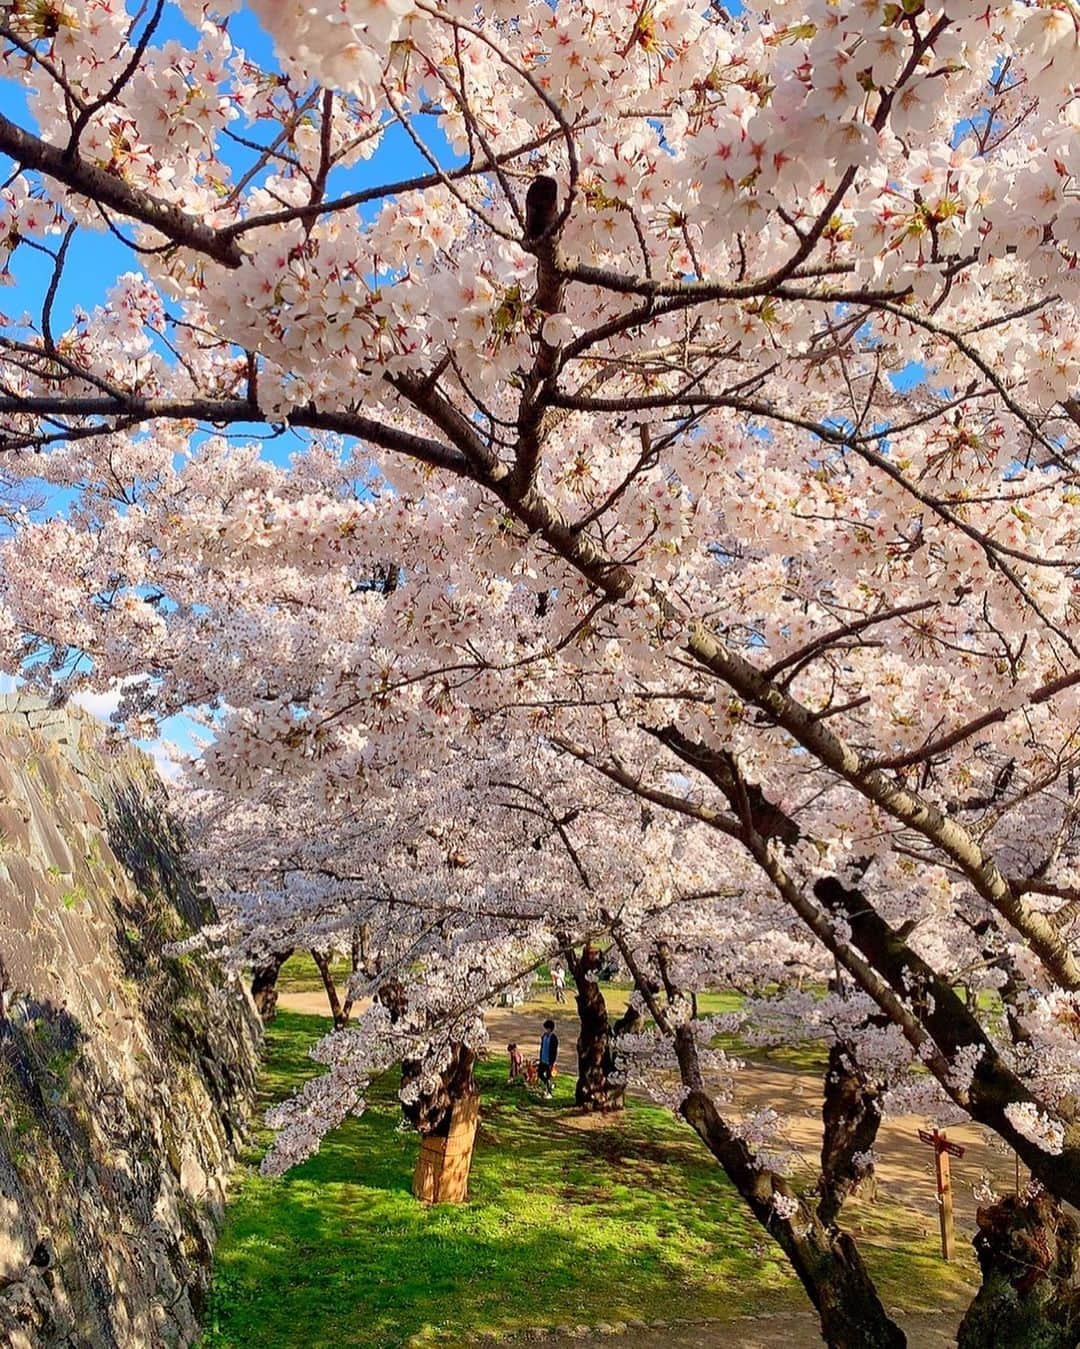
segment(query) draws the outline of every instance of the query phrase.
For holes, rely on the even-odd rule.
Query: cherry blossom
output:
[[[252,933],[349,930],[358,896],[306,865],[321,811],[366,882],[422,889],[392,827],[380,852],[363,852],[349,823],[374,813],[451,832],[470,819],[497,854],[453,887],[452,945],[429,951],[414,1027],[437,1064],[451,1034],[479,1036],[479,1010],[498,982],[518,980],[558,936],[610,940],[642,997],[641,1062],[752,1197],[750,1146],[707,1101],[704,1051],[680,1010],[694,991],[723,982],[747,994],[739,1032],[771,1042],[812,1030],[855,1065],[868,1094],[976,1119],[1016,1149],[1051,1195],[1077,1202],[1078,867],[1077,427],[1080,423],[1080,38],[1072,2],[870,6],[798,0],[730,17],[670,0],[642,6],[346,0],[252,4],[278,55],[263,69],[241,51],[237,4],[19,3],[2,15],[8,77],[28,96],[24,118],[1,117],[0,270],[30,310],[0,321],[0,417],[12,506],[0,580],[6,667],[59,697],[123,680],[122,716],[134,727],[184,710],[207,724],[200,784],[254,840],[294,808],[299,865],[280,883],[236,873],[223,897],[227,923],[256,896],[267,920],[226,932],[242,962]],[[554,898],[530,846],[487,814],[498,764],[560,818],[582,808],[580,855],[604,902],[578,876]],[[289,1158],[362,1099],[364,1081],[401,1048],[377,1015],[335,1045],[326,1084],[281,1117]],[[74,243],[104,229],[125,240],[130,257],[80,309],[64,308]],[[789,1244],[833,1240],[805,1206],[753,1210]],[[413,147],[420,167],[399,173],[383,154],[393,133]],[[62,493],[52,510],[19,508],[42,484]],[[190,42],[164,37],[163,10],[190,25]],[[497,895],[514,921],[484,925]],[[708,1085],[722,1106],[729,1064]]]

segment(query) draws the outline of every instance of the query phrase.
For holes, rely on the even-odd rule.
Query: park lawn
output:
[[[502,1062],[481,1065],[482,1115],[468,1206],[425,1209],[409,1193],[418,1139],[397,1129],[399,1111],[392,1074],[376,1085],[368,1113],[334,1130],[317,1155],[282,1179],[262,1178],[256,1166],[269,1135],[262,1129],[237,1176],[219,1245],[203,1349],[392,1349],[405,1343],[457,1345],[473,1343],[478,1332],[630,1320],[717,1319],[806,1305],[792,1274],[693,1135],[668,1112],[635,1099],[617,1122],[582,1121],[571,1113],[573,1082],[559,1077],[554,1102],[543,1102],[505,1085]],[[890,1204],[859,1210],[868,1223],[868,1252],[888,1304],[938,1306],[954,1273],[933,1260],[933,1238],[896,1229],[900,1216]],[[325,1018],[282,1011],[268,1029],[262,1107],[290,1093],[318,1068],[306,1051],[329,1027]]]
[[[398,1132],[399,1108],[392,1074],[376,1086],[368,1113],[334,1131],[318,1155],[282,1179],[264,1178],[253,1167],[262,1148],[248,1158],[235,1187],[218,1249],[205,1349],[317,1349],[321,1346],[388,1349],[416,1336],[434,1343],[467,1343],[477,1332],[620,1320],[736,1315],[757,1307],[798,1304],[800,1293],[778,1257],[756,1254],[762,1238],[728,1185],[685,1128],[662,1109],[634,1102],[616,1126],[584,1127],[569,1113],[574,1083],[561,1076],[550,1104],[505,1085],[502,1061],[478,1068],[484,1105],[467,1206],[424,1209],[409,1191],[418,1144],[415,1134]],[[317,1069],[305,1052],[329,1024],[322,1018],[281,1011],[268,1029],[263,1104],[283,1097]]]
[[[282,966],[278,974],[277,987],[279,993],[295,993],[324,992],[324,986],[318,968],[307,950],[295,952]],[[338,988],[343,990],[351,972],[351,962],[345,957],[337,957],[331,961],[330,968]]]

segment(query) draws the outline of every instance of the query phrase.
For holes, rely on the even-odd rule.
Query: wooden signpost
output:
[[[948,1261],[954,1259],[955,1243],[953,1205],[950,1170],[950,1156],[963,1157],[965,1148],[949,1141],[944,1133],[937,1130],[929,1131],[919,1129],[918,1134],[919,1140],[934,1147],[937,1193],[943,1258]]]

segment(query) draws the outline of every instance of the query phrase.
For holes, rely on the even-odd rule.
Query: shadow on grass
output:
[[[399,1111],[393,1074],[376,1085],[367,1114],[336,1129],[317,1155],[282,1179],[263,1178],[252,1167],[236,1188],[218,1251],[206,1349],[392,1348],[417,1335],[468,1344],[479,1331],[621,1319],[734,1315],[764,1304],[799,1304],[795,1281],[770,1253],[760,1254],[760,1230],[750,1222],[730,1186],[681,1125],[660,1109],[635,1102],[617,1122],[582,1120],[571,1111],[573,1082],[560,1078],[553,1102],[540,1101],[504,1084],[501,1065],[484,1064],[479,1073],[484,1105],[467,1206],[424,1209],[409,1192],[417,1137],[397,1130]],[[315,1070],[306,1049],[329,1025],[323,1018],[281,1012],[269,1031],[265,1104],[288,1093]]]

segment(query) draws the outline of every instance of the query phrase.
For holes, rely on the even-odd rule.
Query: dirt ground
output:
[[[818,1349],[823,1343],[814,1313],[809,1312],[743,1319],[721,1325],[692,1325],[649,1330],[632,1329],[609,1341],[590,1335],[548,1336],[541,1342],[549,1349],[581,1349],[586,1343],[592,1349],[607,1342],[615,1349]],[[954,1345],[958,1316],[950,1314],[935,1315],[915,1314],[898,1318],[908,1337],[908,1349],[944,1349]],[[516,1349],[529,1341],[520,1339],[508,1342]]]
[[[729,1323],[631,1330],[611,1341],[613,1349],[808,1349],[822,1343],[814,1314],[810,1311]],[[735,1079],[734,1113],[771,1106],[787,1113],[786,1134],[790,1145],[806,1158],[808,1169],[815,1164],[821,1145],[821,1075],[781,1065],[749,1061]],[[927,1126],[922,1116],[892,1117],[882,1124],[875,1147],[879,1190],[886,1196],[900,1197],[909,1210],[921,1216],[927,1235],[938,1231],[938,1211],[932,1150],[918,1140],[918,1130]],[[957,1246],[966,1245],[974,1232],[976,1202],[972,1192],[983,1174],[992,1176],[1000,1193],[1014,1188],[1014,1156],[990,1147],[984,1131],[968,1125],[949,1128],[948,1138],[966,1148],[964,1158],[951,1160]],[[486,1015],[493,1054],[502,1054],[508,1041],[518,1041],[528,1056],[539,1041],[544,1018],[554,1016],[560,1033],[563,1062],[572,1065],[577,1028],[573,1002],[557,1006],[549,995],[512,1008],[491,1008]],[[961,1309],[948,1309],[936,1314],[905,1312],[896,1315],[909,1338],[910,1349],[937,1349],[954,1343]],[[327,1016],[327,1002],[323,992],[280,994],[279,1006],[299,1012]],[[549,1336],[542,1342],[554,1349],[568,1349],[586,1342],[582,1335]],[[845,1216],[857,1237],[859,1233],[859,1200],[852,1200]],[[595,1126],[595,1117],[582,1116],[581,1127]],[[618,995],[608,997],[611,1010],[618,1011]],[[604,1343],[590,1335],[590,1344]]]

